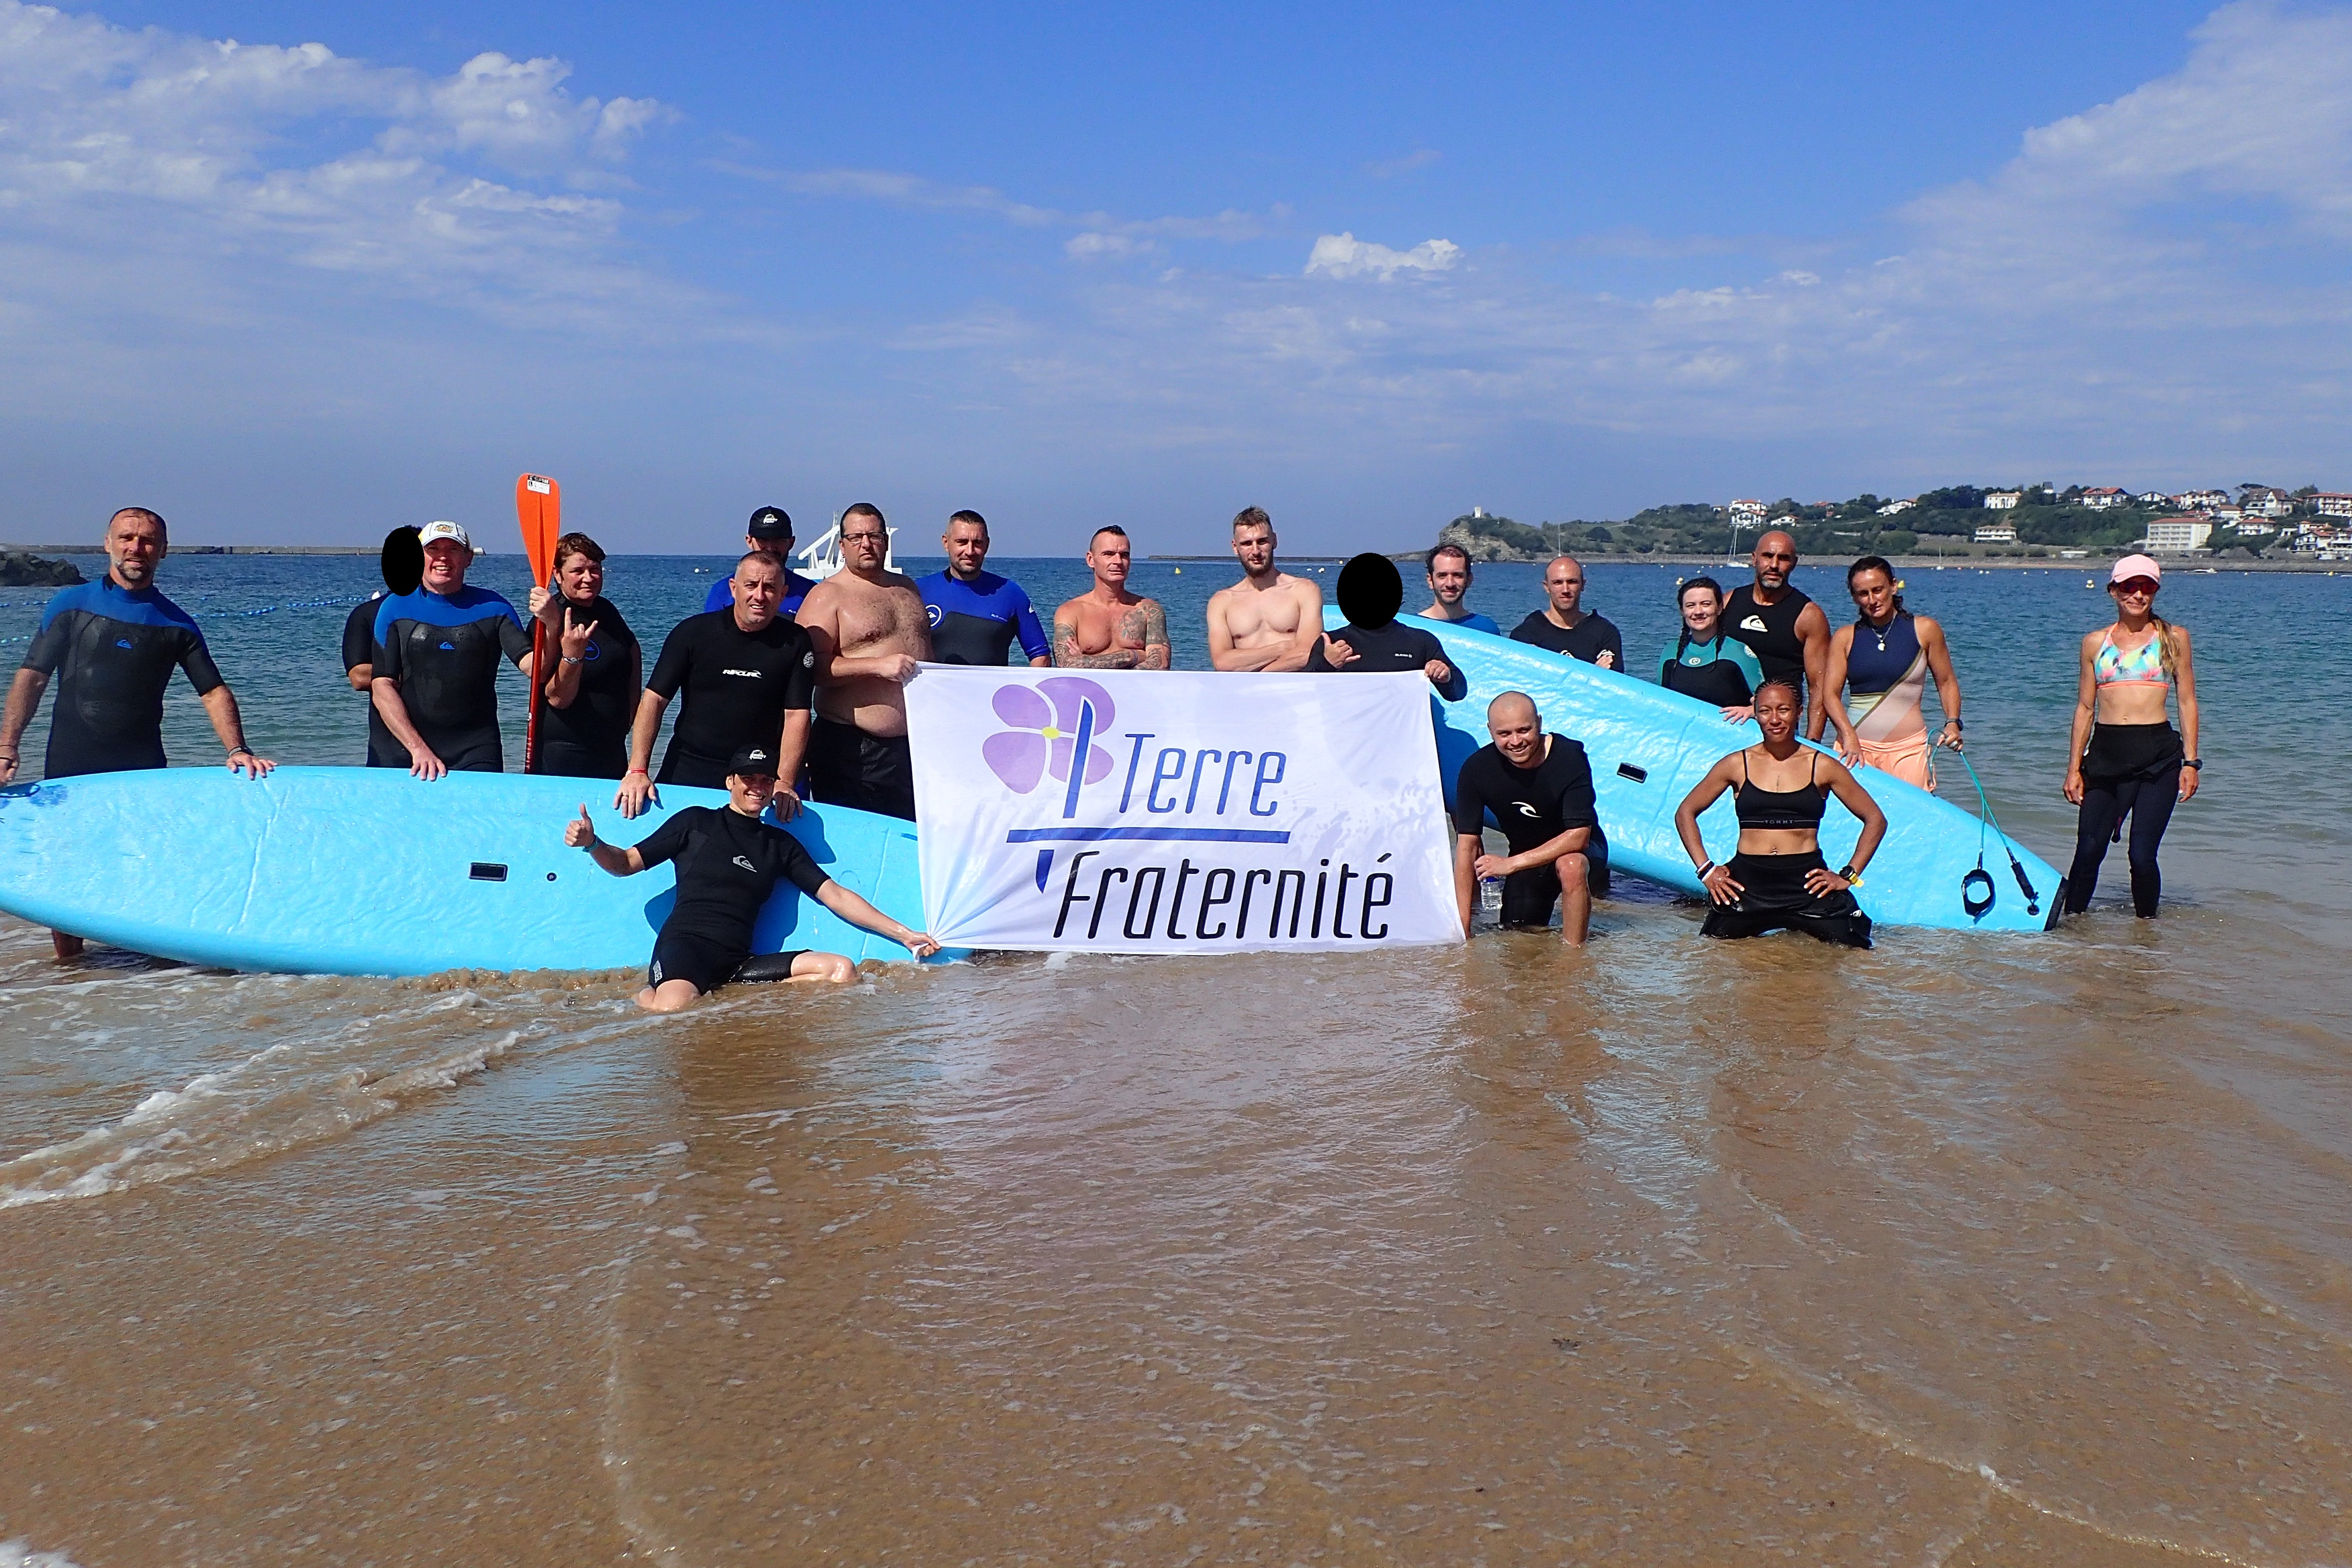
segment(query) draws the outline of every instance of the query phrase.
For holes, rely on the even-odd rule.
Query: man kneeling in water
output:
[[[1727,938],[1756,936],[1776,929],[1801,930],[1822,941],[1862,948],[1871,947],[1871,921],[1852,895],[1887,827],[1884,814],[1842,763],[1796,742],[1801,695],[1790,681],[1769,679],[1756,691],[1755,716],[1764,741],[1722,758],[1687,795],[1675,816],[1679,836],[1712,902],[1702,934]],[[1862,822],[1853,858],[1840,871],[1829,870],[1819,848],[1819,828],[1832,794]],[[1718,865],[1706,856],[1696,820],[1726,790],[1732,790],[1739,829],[1736,853],[1728,866]]]
[[[565,831],[566,845],[585,849],[604,869],[625,877],[667,861],[676,861],[677,900],[656,940],[646,985],[635,997],[640,1007],[657,1012],[675,1011],[730,981],[849,982],[856,965],[843,955],[807,951],[753,956],[750,950],[756,919],[780,878],[788,880],[846,921],[898,941],[919,958],[936,953],[940,945],[926,933],[916,932],[829,879],[792,835],[760,820],[777,786],[773,752],[757,745],[738,749],[730,763],[727,808],[683,807],[636,846],[622,848],[598,839],[584,805]]]

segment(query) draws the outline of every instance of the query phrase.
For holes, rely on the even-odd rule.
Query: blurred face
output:
[[[473,552],[466,546],[452,539],[436,539],[424,546],[423,587],[436,593],[448,594],[463,584]]]
[[[731,584],[738,627],[745,631],[757,631],[773,619],[782,595],[782,571],[772,556],[748,557],[739,563]]]
[[[1751,557],[1757,584],[1776,592],[1786,584],[1798,559],[1794,539],[1786,532],[1777,531],[1764,534],[1759,541]]]
[[[1849,582],[1849,592],[1861,616],[1875,626],[1883,623],[1894,614],[1895,586],[1887,574],[1874,569],[1856,574]]]
[[[732,808],[747,816],[757,816],[766,809],[776,787],[776,778],[771,774],[730,774],[727,780]]]
[[[2120,608],[2146,615],[2151,608],[2159,585],[2154,581],[2145,577],[2136,577],[2124,583],[2109,584],[2109,592]]]
[[[1234,531],[1232,542],[1233,552],[1250,575],[1261,575],[1271,570],[1276,550],[1276,536],[1271,525],[1255,524],[1241,526]]]
[[[989,533],[984,526],[965,521],[951,522],[941,539],[952,572],[957,577],[968,579],[982,572],[990,546]]]
[[[1533,766],[1541,742],[1540,717],[1531,701],[1522,698],[1498,700],[1488,710],[1487,728],[1498,752],[1515,767]]]
[[[1684,625],[1696,639],[1703,641],[1712,640],[1720,616],[1721,601],[1712,589],[1701,587],[1686,590],[1680,598],[1680,612]]]
[[[1122,587],[1128,578],[1131,564],[1131,544],[1128,539],[1118,534],[1099,532],[1090,542],[1086,559],[1098,584],[1116,588]]]
[[[1794,734],[1797,720],[1797,701],[1786,687],[1774,685],[1769,687],[1757,697],[1754,710],[1755,717],[1767,740],[1778,742],[1787,741]]]
[[[134,589],[146,587],[152,581],[157,565],[166,552],[165,531],[161,525],[143,516],[118,513],[110,522],[105,542],[112,574],[121,584]]]
[[[573,603],[586,604],[601,595],[604,578],[604,563],[580,552],[574,552],[559,563],[556,574],[557,584],[563,596]]]
[[[1551,607],[1566,617],[1577,613],[1584,583],[1584,575],[1580,565],[1573,561],[1558,560],[1548,568],[1544,582]]]
[[[840,540],[845,563],[858,571],[874,571],[881,566],[887,554],[888,534],[887,526],[880,519],[866,514],[858,514],[844,521]]]
[[[1436,602],[1449,608],[1459,606],[1471,583],[1471,572],[1464,557],[1448,554],[1437,557],[1428,567],[1427,574],[1430,586]]]

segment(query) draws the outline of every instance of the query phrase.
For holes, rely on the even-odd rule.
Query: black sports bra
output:
[[[1748,761],[1742,750],[1743,780],[1734,795],[1735,814],[1741,828],[1817,830],[1825,816],[1826,794],[1812,775],[1817,772],[1818,753],[1811,753],[1808,784],[1788,791],[1768,790],[1755,784],[1747,775]]]

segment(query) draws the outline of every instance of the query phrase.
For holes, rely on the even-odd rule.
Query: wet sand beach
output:
[[[458,974],[406,981],[221,974],[106,952],[59,969],[37,930],[0,923],[0,1550],[100,1565],[320,1563],[2314,1563],[2352,1558],[2352,1207],[2346,837],[2332,776],[2352,734],[2352,700],[2325,666],[2344,583],[2220,577],[2168,585],[2163,610],[2196,629],[2213,768],[2167,841],[2164,918],[2130,917],[2117,850],[2092,914],[2038,938],[1890,931],[1865,954],[1799,941],[1702,943],[1696,908],[1637,888],[1599,908],[1589,952],[1524,932],[1402,954],[1181,960],[1016,956],[873,971],[838,994],[746,988],[666,1021],[629,1006],[630,974]],[[1977,759],[2010,830],[2063,866],[2073,818],[2055,795],[2071,642],[2105,601],[2049,574],[1914,575],[1912,598],[1952,628]],[[344,563],[218,562],[215,651],[282,758],[336,761],[360,715],[328,689],[339,612],[243,611],[314,597]],[[1596,567],[1591,596],[1644,657],[1664,636],[1671,571]],[[1497,567],[1473,598],[1507,622],[1533,595]],[[612,592],[635,619],[646,595],[618,561]]]

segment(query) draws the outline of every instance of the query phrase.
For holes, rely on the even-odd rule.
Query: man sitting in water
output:
[[[1321,591],[1314,582],[1282,572],[1276,563],[1276,536],[1267,513],[1254,505],[1235,515],[1232,526],[1232,548],[1245,574],[1240,582],[1213,594],[1205,609],[1212,665],[1220,671],[1279,672],[1302,668],[1321,632]]]
[[[1502,878],[1501,921],[1507,926],[1547,926],[1557,900],[1562,909],[1562,940],[1570,946],[1581,946],[1587,939],[1592,898],[1608,895],[1610,878],[1605,840],[1599,826],[1591,764],[1580,742],[1545,732],[1533,699],[1514,689],[1494,699],[1486,721],[1493,741],[1465,760],[1456,780],[1454,813],[1456,829],[1455,884],[1465,931],[1469,931],[1474,894],[1480,879]],[[1483,848],[1483,827],[1489,812],[1510,847],[1506,856],[1488,855]]]
[[[1155,600],[1130,593],[1126,586],[1131,565],[1131,544],[1123,528],[1108,524],[1092,534],[1085,559],[1094,576],[1094,585],[1087,593],[1065,602],[1055,613],[1053,639],[1054,662],[1057,668],[1169,669],[1172,661],[1164,608]]]
[[[635,997],[638,1006],[656,1012],[674,1012],[730,981],[849,982],[856,973],[852,961],[839,954],[802,950],[753,957],[751,945],[757,919],[779,879],[787,880],[847,922],[896,940],[919,959],[939,952],[939,942],[879,911],[864,898],[831,880],[791,834],[761,820],[777,784],[775,755],[770,748],[755,745],[739,749],[729,762],[727,807],[683,807],[637,845],[625,847],[605,844],[597,837],[584,803],[564,833],[567,846],[586,849],[600,867],[616,876],[629,876],[667,861],[676,862],[677,899],[656,939],[646,985]]]
[[[1497,636],[1501,635],[1499,625],[1486,616],[1469,610],[1465,601],[1474,578],[1467,550],[1455,543],[1444,543],[1430,552],[1425,561],[1425,575],[1433,598],[1430,605],[1417,613],[1420,618],[1436,620]]]
[[[1392,561],[1376,552],[1362,552],[1346,563],[1338,585],[1339,601],[1349,625],[1318,639],[1305,668],[1309,672],[1422,671],[1446,701],[1460,701],[1467,693],[1466,679],[1444,658],[1443,647],[1433,634],[1396,619],[1402,599],[1402,579]]]
[[[914,820],[916,809],[903,686],[932,655],[927,608],[914,580],[887,568],[890,531],[879,509],[861,501],[845,510],[839,523],[842,569],[810,591],[798,616],[814,648],[817,715],[810,734],[807,760],[814,795],[822,802]]]

